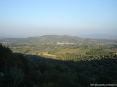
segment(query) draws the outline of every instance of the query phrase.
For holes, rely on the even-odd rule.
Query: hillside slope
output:
[[[113,58],[104,59],[87,61],[84,60],[75,62],[71,61],[64,61],[56,60],[45,58],[39,56],[33,55],[28,55],[17,53],[13,53],[9,48],[5,47],[2,45],[0,45],[0,87],[90,87],[90,84],[98,83],[107,84],[111,83],[112,84],[117,84],[117,60],[117,56],[116,56]]]

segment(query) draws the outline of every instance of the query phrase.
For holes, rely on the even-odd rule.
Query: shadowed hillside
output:
[[[5,47],[2,45],[0,45],[0,87],[88,87],[91,85],[89,84],[98,83],[108,83],[112,84],[117,83],[117,58],[116,54],[114,58],[106,58],[90,60],[81,60],[76,62],[70,61],[64,61],[45,58],[39,56],[33,55],[28,55],[17,53],[13,53],[9,48]]]

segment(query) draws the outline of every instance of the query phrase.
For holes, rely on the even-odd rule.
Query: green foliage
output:
[[[7,47],[0,44],[0,87],[89,87],[91,82],[92,83],[109,83],[116,84],[117,82],[117,52],[117,41],[109,40],[100,40],[84,39],[75,37],[61,36],[60,37],[56,36],[45,36],[41,37],[34,38],[16,39],[12,39],[8,40],[9,46],[10,48]],[[74,43],[76,44],[72,44],[58,45],[57,42],[61,42],[63,43],[65,42]],[[54,54],[55,58],[50,56],[53,56]]]
[[[74,61],[64,61],[51,59],[45,58],[39,56],[31,55],[26,55],[18,53],[11,53],[11,50],[9,55],[9,56],[6,57],[5,55],[0,54],[0,58],[1,56],[1,55],[4,60],[0,60],[0,87],[90,87],[90,84],[97,83],[107,84],[110,83],[116,84],[117,82],[117,58],[116,60],[117,56],[116,55],[112,57],[104,58],[104,57],[100,59],[86,60],[83,59],[78,61],[72,62]],[[2,52],[5,53],[10,52],[6,50],[6,49],[10,50],[10,49],[1,45],[0,48],[7,51]],[[72,56],[72,55],[68,53],[66,57]],[[74,56],[74,58],[76,57],[77,59],[77,56]],[[90,55],[89,57],[91,57]],[[105,57],[107,57],[106,55]]]
[[[1,44],[0,45],[0,57],[4,56],[8,56],[7,55],[12,53],[12,52],[9,48],[4,46]]]

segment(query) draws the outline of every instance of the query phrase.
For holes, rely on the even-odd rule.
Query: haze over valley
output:
[[[81,87],[102,86],[117,86],[117,0],[0,0],[0,87]]]

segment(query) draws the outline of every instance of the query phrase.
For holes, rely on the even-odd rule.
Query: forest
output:
[[[52,37],[54,36],[43,36],[43,37],[19,39],[14,38],[10,39],[1,39],[0,42],[3,44],[0,44],[0,87],[90,87],[92,83],[93,84],[116,84],[117,82],[117,47],[116,40],[100,40],[84,39],[76,37],[60,36]],[[57,45],[56,42],[60,42]]]

